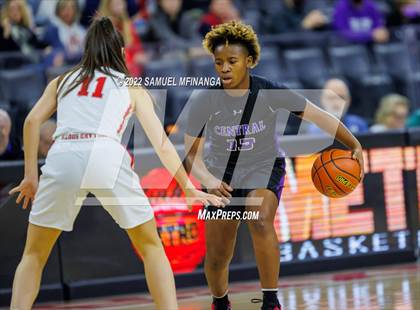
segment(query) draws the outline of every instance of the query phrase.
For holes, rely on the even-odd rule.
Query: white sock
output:
[[[272,288],[268,289],[262,288],[261,291],[264,292],[265,291],[269,291],[278,292],[278,288]]]
[[[226,291],[223,295],[219,297],[214,295],[211,296],[218,299],[225,297],[228,293],[228,290],[226,290]]]

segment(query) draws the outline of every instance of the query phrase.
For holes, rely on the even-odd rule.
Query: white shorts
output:
[[[73,225],[82,205],[89,208],[97,204],[97,199],[123,230],[133,228],[152,219],[154,215],[153,210],[140,184],[138,176],[131,167],[131,159],[128,153],[121,144],[109,138],[92,139],[72,141],[60,140],[56,141],[51,148],[46,159],[45,165],[41,167],[42,174],[40,178],[39,187],[33,203],[29,218],[29,222],[36,225],[68,231],[73,230]],[[96,196],[96,200],[92,198],[85,199],[89,192]]]

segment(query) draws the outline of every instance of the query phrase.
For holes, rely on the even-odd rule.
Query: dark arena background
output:
[[[287,158],[287,176],[274,223],[281,253],[281,269],[278,296],[285,310],[420,309],[420,25],[420,1],[362,0],[377,10],[374,20],[355,21],[348,29],[336,20],[349,19],[351,0],[245,0],[110,0],[63,1],[74,4],[74,21],[80,28],[70,48],[61,42],[60,16],[56,0],[0,0],[2,16],[0,36],[0,307],[9,307],[13,277],[24,248],[29,212],[15,205],[15,197],[6,193],[23,179],[23,121],[50,80],[65,72],[79,61],[83,51],[83,38],[91,16],[109,1],[121,2],[125,13],[104,10],[131,27],[132,44],[127,49],[127,62],[134,84],[142,84],[151,90],[157,104],[157,113],[182,159],[184,155],[183,138],[186,122],[180,115],[192,91],[217,80],[212,58],[200,47],[203,34],[213,25],[232,19],[239,19],[255,27],[261,46],[261,61],[251,72],[295,89],[322,90],[329,79],[340,79],[347,85],[351,99],[342,119],[363,145],[365,160],[365,180],[349,195],[340,199],[328,199],[316,190],[311,179],[311,167],[318,153]],[[52,252],[44,272],[36,309],[152,309],[152,300],[148,294],[141,257],[135,251],[126,235],[99,204],[82,207],[72,232],[62,234]],[[209,309],[211,301],[204,274],[205,240],[204,221],[197,218],[201,206],[195,206],[192,212],[159,197],[181,197],[183,192],[162,165],[142,130],[131,124],[124,140],[134,159],[134,167],[153,206],[159,234],[174,272],[181,309]],[[247,226],[241,224],[230,271],[232,303],[234,309],[259,309],[260,305],[250,304],[251,297],[259,297],[258,273]],[[277,138],[285,145],[295,149],[327,140],[323,134],[295,117],[289,116],[284,135]],[[23,43],[6,35],[7,23],[27,28],[33,39]],[[50,119],[53,129],[47,126],[41,131],[41,143],[49,147],[40,151],[40,167],[51,143],[55,121]],[[169,23],[162,1],[180,3],[176,23]],[[13,1],[20,8],[21,20],[13,21]],[[390,94],[397,104],[383,103]],[[2,111],[6,111],[11,124],[2,118]],[[344,148],[336,142],[332,147]]]

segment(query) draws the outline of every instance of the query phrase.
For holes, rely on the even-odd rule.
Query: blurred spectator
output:
[[[137,13],[133,16],[131,18],[134,24],[137,34],[145,41],[149,40],[148,36],[150,32],[150,21],[151,17],[156,13],[158,4],[156,0],[138,0],[137,2],[138,8]]]
[[[81,24],[87,27],[90,25],[91,20],[96,14],[99,9],[100,11],[101,5],[102,0],[85,0],[81,16]],[[128,16],[132,16],[136,14],[138,11],[138,7],[137,3],[145,0],[124,0],[124,2]],[[51,0],[47,0],[45,1],[49,1]]]
[[[199,28],[199,33],[204,37],[206,33],[210,31],[212,26],[214,26],[233,20],[239,20],[240,18],[239,12],[237,8],[236,8],[231,0],[212,0],[210,3],[208,12],[202,16],[201,22]]]
[[[397,94],[391,94],[386,96],[381,99],[379,107],[376,112],[375,119],[375,123],[370,129],[371,132],[381,132],[394,129],[404,129],[409,110],[409,102],[408,98]]]
[[[330,79],[325,83],[321,98],[321,104],[323,109],[324,109],[342,121],[347,128],[354,133],[358,133],[367,132],[369,128],[367,122],[362,118],[356,115],[346,114],[351,103],[351,96],[348,88],[344,81],[337,79]],[[310,123],[307,130],[307,133],[314,134],[319,134],[323,132],[319,127],[312,123]]]
[[[339,0],[335,8],[334,15],[334,27],[343,38],[351,42],[362,43],[368,42],[383,43],[387,42],[389,39],[389,32],[384,26],[383,17],[376,7],[373,1],[369,0]]]
[[[31,29],[32,22],[29,9],[25,1],[23,0],[6,0],[3,4],[1,12],[0,43],[0,51],[20,51],[29,58],[35,62],[40,61],[40,55],[36,50],[47,46],[39,40]]]
[[[417,109],[409,116],[406,122],[406,126],[409,128],[418,127],[420,127],[420,109]]]
[[[420,1],[418,0],[408,0],[402,1],[404,0],[399,0],[398,3],[400,11],[404,19],[407,23],[410,23],[419,22],[420,18]]]
[[[53,135],[56,129],[56,123],[53,119],[49,119],[41,126],[40,131],[40,139],[39,143],[38,154],[40,158],[44,158],[46,157],[48,152],[54,141],[53,139]]]
[[[327,17],[319,9],[313,9],[309,11],[306,6],[306,0],[283,0],[284,3],[282,8],[277,12],[273,14],[268,13],[271,17],[267,25],[269,33],[278,33],[291,32],[305,30],[315,30],[325,28],[329,22]]]
[[[56,16],[51,22],[44,35],[44,41],[54,48],[51,54],[53,57],[52,66],[62,66],[64,63],[69,64],[77,63],[81,58],[83,51],[83,43],[86,31],[80,24],[78,20],[80,12],[77,0],[57,0],[55,12]]]
[[[37,8],[35,16],[35,20],[36,24],[44,25],[45,24],[53,21],[56,17],[56,13],[57,1],[59,0],[38,0],[39,4]],[[79,14],[83,9],[84,5],[87,0],[76,0],[78,2]]]
[[[52,22],[55,18],[55,14],[57,1],[55,0],[40,0],[39,3],[38,8],[35,15],[36,23],[39,24],[44,24],[50,22]]]
[[[148,59],[147,55],[145,54],[139,37],[138,37],[133,24],[129,17],[127,10],[126,3],[124,0],[101,0],[99,8],[99,14],[102,16],[109,16],[115,26],[123,35],[125,43],[125,49],[126,61],[129,71],[132,76],[140,76],[142,71],[142,66]]]
[[[21,141],[20,137],[17,137],[16,132],[16,128],[14,128],[16,124],[13,123],[11,118],[9,114],[4,110],[0,109],[0,160],[6,160],[23,159],[23,153],[20,141]]]
[[[12,124],[11,119],[8,113],[4,110],[0,109],[0,157],[7,152],[10,147],[9,143],[10,137],[11,128]]]
[[[150,20],[151,32],[151,37],[156,41],[170,49],[183,49],[191,47],[195,41],[199,41],[199,38],[197,34],[197,28],[198,24],[188,12],[181,11],[183,0],[159,0],[157,10]]]
[[[395,26],[408,23],[416,23],[420,22],[420,0],[388,0],[387,2],[391,9],[391,13],[387,16],[387,20],[389,25]]]

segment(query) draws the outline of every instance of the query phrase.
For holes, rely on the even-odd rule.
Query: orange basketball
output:
[[[351,156],[351,151],[336,149],[331,149],[321,153],[315,161],[313,165],[311,174],[313,183],[319,192],[331,198],[338,198],[346,196],[356,188],[360,181],[360,176],[361,168],[357,160],[353,159]]]

